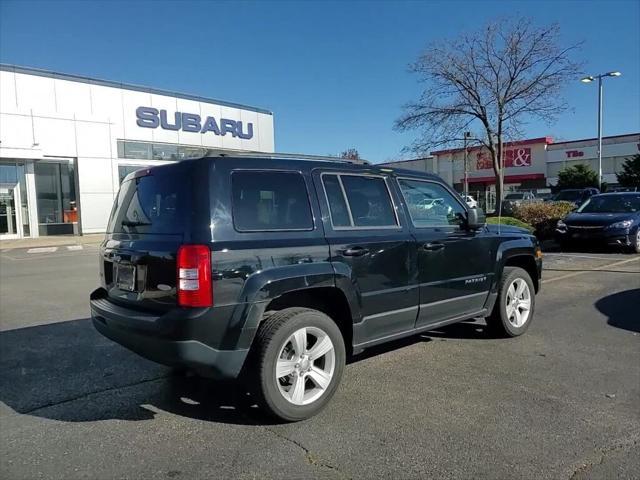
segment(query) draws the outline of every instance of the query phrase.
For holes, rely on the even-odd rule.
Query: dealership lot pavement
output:
[[[58,249],[54,252],[4,251],[0,253],[0,472],[2,478],[412,478],[640,478],[640,256],[602,252],[552,253],[546,254],[543,292],[538,296],[535,322],[525,336],[510,341],[485,337],[482,322],[465,323],[387,346],[354,359],[345,371],[342,385],[326,410],[314,419],[295,424],[273,424],[252,406],[248,398],[226,385],[176,376],[167,369],[140,358],[95,333],[88,319],[87,296],[97,281],[96,247],[86,246],[81,250]]]

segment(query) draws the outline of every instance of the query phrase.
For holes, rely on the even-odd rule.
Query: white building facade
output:
[[[598,172],[598,138],[587,139],[553,143],[548,145],[546,154],[547,170],[547,182],[551,185],[556,185],[558,180],[558,172],[566,168],[579,164],[588,165],[593,171]],[[603,182],[613,186],[617,184],[616,174],[622,170],[622,165],[630,158],[640,153],[640,133],[603,137],[602,142],[602,164]]]
[[[201,156],[208,151],[225,152],[274,152],[273,114],[267,110],[195,96],[40,70],[0,64],[0,240],[47,235],[100,233],[105,231],[112,203],[124,176],[135,169]]]

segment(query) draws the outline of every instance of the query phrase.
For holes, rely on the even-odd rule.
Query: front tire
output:
[[[535,307],[535,289],[530,276],[524,269],[517,267],[504,267],[503,274],[498,293],[498,298],[491,314],[486,320],[489,330],[496,335],[504,337],[515,337],[524,334],[531,324]]]
[[[635,238],[635,242],[631,247],[633,252],[638,253],[640,253],[640,226],[637,227]]]
[[[341,332],[333,320],[322,312],[306,308],[293,307],[282,310],[270,316],[260,324],[253,349],[254,363],[250,383],[250,387],[258,402],[269,414],[286,421],[298,421],[314,416],[326,406],[338,387],[344,368],[346,357],[344,342]]]

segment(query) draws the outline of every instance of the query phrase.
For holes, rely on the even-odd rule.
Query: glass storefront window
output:
[[[118,141],[118,155],[120,158],[139,159],[151,159],[151,144],[142,142],[128,142]]]
[[[206,152],[205,148],[193,147],[189,147],[180,146],[178,149],[178,156],[180,160],[187,159],[199,158],[204,156]]]
[[[140,169],[145,168],[146,167],[142,165],[119,165],[118,167],[119,181],[120,185],[124,179],[128,174],[136,171]]]
[[[0,235],[9,235],[30,236],[29,219],[28,199],[26,187],[25,168],[24,164],[18,163],[0,163]]]
[[[155,160],[178,160],[178,149],[177,145],[163,144],[153,144],[152,153],[152,158]]]
[[[206,148],[195,146],[181,146],[173,144],[138,142],[119,140],[117,142],[118,158],[125,159],[150,160],[169,160],[173,161],[187,159],[203,157],[207,152]]]
[[[68,163],[40,162],[35,163],[34,167],[36,188],[36,195],[38,211],[39,230],[41,235],[60,234],[69,234],[74,233],[72,224],[77,223],[78,219],[73,165]]]

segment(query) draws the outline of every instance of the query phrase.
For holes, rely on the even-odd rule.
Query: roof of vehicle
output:
[[[640,192],[626,191],[620,191],[616,192],[611,192],[601,193],[593,196],[599,196],[597,197],[606,196],[620,196],[631,195],[640,196]]]
[[[216,156],[212,155],[198,158],[184,160],[142,169],[129,174],[124,178],[123,182],[132,178],[145,175],[151,170],[167,168],[177,164],[184,164],[208,161],[224,163],[231,163],[241,168],[270,170],[269,169],[309,171],[319,168],[346,171],[360,172],[374,174],[390,173],[399,177],[408,177],[435,181],[445,183],[443,179],[434,174],[405,169],[391,168],[387,166],[371,164],[363,160],[356,160],[342,159],[335,157],[328,157],[292,154],[263,154],[259,153],[255,154],[251,152],[246,154],[220,154]]]
[[[371,164],[365,160],[353,160],[334,157],[294,154],[282,154],[278,153],[268,154],[256,154],[252,153],[238,154],[222,154],[218,156],[210,156],[195,160],[211,160],[217,162],[237,162],[239,166],[252,168],[263,167],[267,169],[272,168],[290,168],[300,170],[312,170],[316,168],[325,168],[376,173],[392,173],[397,176],[429,179],[443,182],[441,178],[434,174],[407,169],[392,168],[385,165]],[[182,160],[185,162],[194,160]]]

